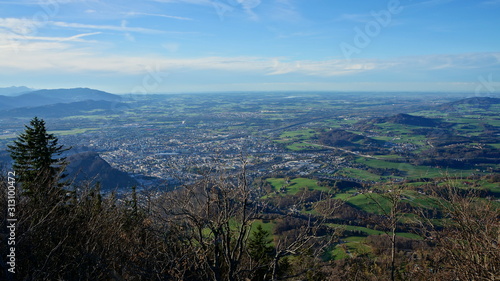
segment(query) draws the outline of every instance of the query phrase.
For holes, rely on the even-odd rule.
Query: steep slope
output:
[[[75,180],[75,183],[81,183],[85,181],[90,181],[93,183],[99,182],[103,190],[112,190],[116,188],[128,188],[138,184],[136,180],[131,177],[126,173],[115,169],[95,152],[85,152],[72,155],[66,159],[70,163],[67,168],[68,176],[70,180]]]

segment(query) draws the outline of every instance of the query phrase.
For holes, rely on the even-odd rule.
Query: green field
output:
[[[353,168],[344,168],[337,172],[337,175],[339,175],[351,178],[362,179],[366,181],[379,181],[381,180],[381,176],[374,174],[364,170]]]
[[[411,164],[405,163],[390,162],[379,159],[377,159],[360,157],[356,159],[357,163],[363,164],[374,168],[391,169],[396,169],[401,171],[405,171],[407,174],[405,178],[411,179],[426,178],[443,177],[448,176],[452,177],[459,176],[468,176],[478,172],[474,170],[448,169],[444,169],[436,168],[428,166],[416,166]]]
[[[365,244],[364,243],[365,237],[352,236],[345,238],[341,239],[340,243],[334,246],[334,248],[327,251],[323,257],[324,260],[339,260],[357,256],[362,255],[371,255],[372,251],[371,247]]]
[[[251,228],[250,233],[252,233],[255,231],[256,231],[258,225],[261,225],[263,229],[264,230],[266,231],[272,236],[273,233],[275,228],[276,223],[273,221],[267,221],[259,220],[255,220],[252,224]]]
[[[310,143],[311,138],[316,137],[316,131],[307,129],[302,130],[288,131],[283,132],[277,139],[273,140],[278,143],[284,144],[286,148],[292,151],[299,151],[315,149],[321,149],[322,147],[316,144]]]
[[[366,194],[360,194],[346,198],[345,201],[367,212],[372,213],[383,215],[389,212],[391,204],[389,200],[385,195],[376,193],[370,193]],[[402,190],[401,195],[400,202],[407,203],[415,207],[420,208],[440,208],[439,202],[438,202],[430,196],[424,195],[412,190]]]
[[[280,136],[281,139],[299,139],[304,140],[309,139],[315,135],[315,131],[313,130],[298,130],[296,131],[290,131],[282,133]]]
[[[86,132],[99,130],[102,128],[75,128],[77,129],[67,130],[63,130],[49,131],[48,133],[56,135],[56,136],[71,135],[86,133]]]
[[[326,224],[329,226],[335,228],[341,228],[347,230],[355,231],[359,231],[363,232],[367,235],[380,235],[385,233],[386,232],[371,229],[369,228],[358,226],[345,225],[337,224]]]
[[[372,213],[383,215],[384,213],[381,207],[388,212],[390,205],[389,200],[381,195],[374,193],[372,194],[360,194],[349,198],[345,201],[367,212]]]
[[[313,144],[311,144],[303,142],[294,142],[294,143],[287,145],[286,146],[287,149],[294,151],[298,151],[314,149],[321,149],[321,146]]]
[[[280,189],[285,188],[285,194],[289,195],[293,195],[297,194],[300,190],[314,190],[325,191],[325,192],[331,189],[327,187],[318,186],[316,180],[309,179],[305,178],[298,178],[287,180],[284,178],[269,178],[265,180],[273,186],[274,191],[279,192]]]

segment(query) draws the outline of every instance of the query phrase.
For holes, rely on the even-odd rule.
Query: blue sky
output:
[[[104,0],[0,0],[0,87],[19,86],[48,88],[91,87],[115,93],[176,93],[180,92],[321,90],[330,91],[421,91],[468,92],[487,95],[500,92],[500,0],[382,0],[351,1],[329,0]]]

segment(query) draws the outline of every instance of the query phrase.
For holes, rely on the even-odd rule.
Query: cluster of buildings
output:
[[[352,165],[343,157],[337,156],[338,152],[331,150],[300,152],[286,150],[284,146],[264,136],[244,134],[244,130],[223,131],[208,127],[201,128],[181,126],[159,127],[155,128],[148,125],[128,125],[118,128],[110,129],[106,131],[95,131],[77,135],[63,136],[61,142],[73,147],[73,153],[90,150],[99,152],[100,156],[114,167],[132,175],[149,177],[163,180],[186,179],[194,179],[205,172],[217,169],[236,170],[245,165],[251,176],[260,177],[275,175],[306,176],[331,175],[340,169]]]

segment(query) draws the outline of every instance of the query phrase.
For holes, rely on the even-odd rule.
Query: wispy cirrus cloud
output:
[[[127,26],[127,22],[122,20],[120,25],[100,25],[77,23],[57,21],[49,21],[43,22],[25,18],[0,18],[0,29],[7,30],[16,34],[20,34],[27,35],[32,34],[42,27],[49,26],[53,26],[65,28],[78,29],[86,29],[115,31],[128,32],[133,32],[151,34],[157,34],[164,33],[165,31],[146,28],[140,27],[131,27]]]
[[[285,33],[275,29],[274,32],[277,33],[277,38],[281,39],[294,38],[303,38],[315,36],[320,34],[320,32],[303,32]]]
[[[150,13],[136,12],[128,12],[123,14],[130,16],[143,16],[160,17],[167,18],[171,19],[184,20],[188,21],[193,20],[192,18],[176,16],[161,14]]]
[[[138,27],[131,27],[127,26],[127,22],[122,20],[121,25],[97,25],[77,23],[61,22],[57,21],[53,21],[48,23],[49,24],[54,26],[67,28],[84,29],[107,30],[113,31],[132,32],[154,34],[164,33],[164,31],[146,28]]]
[[[304,19],[303,18],[302,15],[293,2],[289,0],[275,0],[269,13],[268,17],[274,20],[282,22],[298,22]]]
[[[456,1],[454,0],[430,0],[426,1],[423,1],[409,4],[404,6],[406,8],[427,8],[445,4]]]
[[[68,37],[33,37],[19,43],[17,47],[21,53],[17,54],[10,50],[8,42],[0,41],[0,71],[25,70],[53,71],[58,72],[100,73],[104,72],[112,74],[134,75],[144,73],[145,66],[156,65],[167,71],[195,71],[202,70],[221,73],[250,72],[256,75],[271,76],[290,74],[298,74],[307,76],[326,77],[346,76],[364,73],[389,71],[405,73],[448,70],[465,72],[475,69],[500,69],[500,53],[483,53],[431,55],[393,58],[389,59],[351,59],[350,61],[342,59],[318,60],[291,60],[286,58],[241,56],[231,57],[223,57],[219,56],[191,58],[175,58],[159,55],[139,55],[135,56],[113,55],[101,51],[94,45],[80,45],[82,38],[99,34],[100,33],[83,33]]]
[[[0,4],[17,5],[23,6],[32,5],[41,6],[39,5],[44,5],[65,4],[75,3],[92,2],[96,2],[100,0],[42,0],[19,0],[17,1],[0,1]]]
[[[244,11],[247,15],[249,19],[256,21],[259,20],[259,16],[253,10],[261,4],[261,0],[150,0],[152,1],[162,3],[174,3],[185,4],[200,5],[210,7],[218,14],[221,19],[223,19],[225,14],[229,12],[234,12],[238,10]],[[284,2],[287,0],[274,0],[280,2]],[[276,16],[277,11],[275,11]],[[281,12],[277,14],[281,14]],[[290,14],[287,15],[290,16]]]
[[[105,54],[98,51],[79,47],[69,42],[21,42],[18,47],[20,55],[10,52],[9,45],[0,43],[0,48],[4,50],[0,54],[0,69],[21,71],[28,70],[65,72],[99,73],[106,72],[125,75],[134,75],[143,73],[146,66],[158,65],[163,69],[170,71],[204,70],[226,72],[252,72],[264,75],[277,75],[289,73],[300,73],[310,75],[319,75],[324,76],[345,74],[363,70],[368,68],[345,65],[337,61],[320,62],[308,61],[291,61],[262,57],[213,57],[191,58],[172,58],[157,56],[122,56]]]
[[[17,34],[28,34],[32,33],[39,27],[44,23],[30,19],[22,18],[0,18],[0,29],[6,30]]]
[[[212,0],[150,0],[154,2],[167,3],[185,3],[189,4],[206,5],[211,5],[211,3],[215,1]]]
[[[19,40],[40,41],[46,41],[67,42],[90,42],[87,40],[85,40],[81,38],[85,37],[101,34],[101,32],[93,32],[91,33],[84,33],[71,36],[67,37],[58,37],[36,36],[28,36],[16,34],[3,34],[3,35],[7,36],[11,40]],[[0,33],[1,36],[2,34],[3,33]]]
[[[343,60],[336,60],[314,61],[307,60],[299,61],[292,61],[273,59],[273,64],[268,73],[270,75],[279,75],[291,73],[299,73],[312,76],[328,77],[335,76],[339,76],[353,74],[376,69],[381,69],[387,67],[384,62],[379,62],[368,60],[358,61],[354,63]]]

